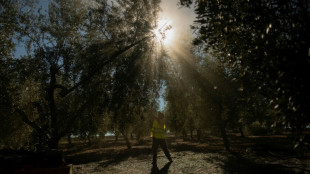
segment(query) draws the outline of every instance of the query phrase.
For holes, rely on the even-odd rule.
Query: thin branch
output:
[[[127,51],[133,47],[148,39],[154,37],[152,36],[148,36],[136,42],[125,47],[124,48],[117,51],[113,54],[112,55],[109,59],[100,63],[99,64],[97,68],[93,69],[93,71],[87,76],[81,80],[72,87],[69,89],[67,89],[63,88],[63,89],[60,93],[61,96],[64,97],[84,83],[88,81],[97,73],[106,65],[111,62],[120,55]]]

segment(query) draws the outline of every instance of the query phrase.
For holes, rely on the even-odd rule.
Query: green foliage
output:
[[[0,51],[6,55],[1,57],[1,117],[4,124],[3,128],[10,128],[5,132],[1,133],[1,139],[6,140],[2,144],[8,147],[17,148],[21,146],[38,150],[45,148],[57,148],[60,138],[71,134],[88,135],[105,134],[110,128],[112,124],[117,124],[117,128],[126,131],[135,122],[143,122],[143,117],[139,117],[140,107],[147,106],[156,93],[156,83],[151,79],[155,72],[147,71],[153,66],[148,59],[153,57],[151,49],[152,37],[151,31],[155,23],[160,1],[156,0],[148,1],[116,1],[112,3],[105,0],[89,1],[61,1],[55,0],[49,2],[47,11],[43,11],[34,4],[29,9],[18,11],[16,7],[29,1],[6,1],[1,7],[1,25],[5,30],[6,35],[1,35],[1,42],[5,43]],[[12,54],[14,48],[13,39],[20,39],[27,50],[27,55],[19,58],[14,58]],[[24,132],[22,141],[15,141],[13,135],[25,127],[29,130]],[[12,146],[6,142],[16,142],[17,146]],[[12,18],[4,18],[5,15]],[[130,103],[133,107],[128,107]]]
[[[16,42],[21,39],[19,34],[21,25],[21,22],[24,22],[24,17],[28,15],[26,13],[21,17],[21,11],[31,6],[32,1],[20,2],[8,0],[9,1],[1,1],[0,6],[0,26],[1,30],[0,41],[1,44],[0,49],[0,120],[1,118],[0,127],[0,144],[4,146],[10,146],[13,148],[18,148],[26,144],[27,136],[29,134],[29,130],[26,126],[22,124],[22,120],[14,113],[15,102],[19,99],[18,94],[20,89],[17,82],[15,78],[17,74],[15,67],[19,65],[13,61]],[[25,130],[23,131],[19,130],[21,126]]]
[[[295,0],[279,1],[248,1],[244,0],[234,1],[200,1],[180,0],[181,4],[188,6],[189,4],[194,3],[197,16],[196,25],[192,26],[197,32],[197,36],[193,44],[202,45],[205,49],[206,53],[212,54],[225,65],[232,78],[235,78],[241,92],[240,97],[241,101],[250,101],[246,106],[252,108],[250,111],[254,117],[259,117],[255,110],[252,95],[256,96],[260,95],[264,99],[258,99],[263,106],[276,110],[283,119],[276,120],[287,120],[286,126],[289,122],[297,139],[310,122],[309,117],[309,84],[307,84],[309,71],[309,40],[310,6],[309,1],[299,1]]]
[[[269,128],[271,127],[269,127],[265,124],[260,123],[259,121],[254,121],[256,122],[253,122],[246,127],[245,132],[248,135],[267,135],[269,131]]]

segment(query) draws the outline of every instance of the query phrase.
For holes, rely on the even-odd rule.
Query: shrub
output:
[[[246,127],[245,132],[250,135],[264,135],[268,134],[268,127],[264,124],[263,124],[258,121],[254,121],[256,122],[252,122],[249,126]]]

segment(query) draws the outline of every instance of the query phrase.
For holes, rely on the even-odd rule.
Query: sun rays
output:
[[[166,47],[170,47],[173,43],[174,39],[174,29],[171,24],[171,21],[170,21],[166,19],[162,19],[158,21],[156,25],[157,26],[153,31],[154,37],[156,41],[157,42],[161,44]]]

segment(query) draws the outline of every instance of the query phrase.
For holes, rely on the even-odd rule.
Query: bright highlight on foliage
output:
[[[166,46],[170,46],[172,44],[174,37],[174,31],[171,25],[171,22],[165,19],[162,19],[157,22],[157,26],[153,31],[153,32],[155,36],[156,41],[165,45]]]

